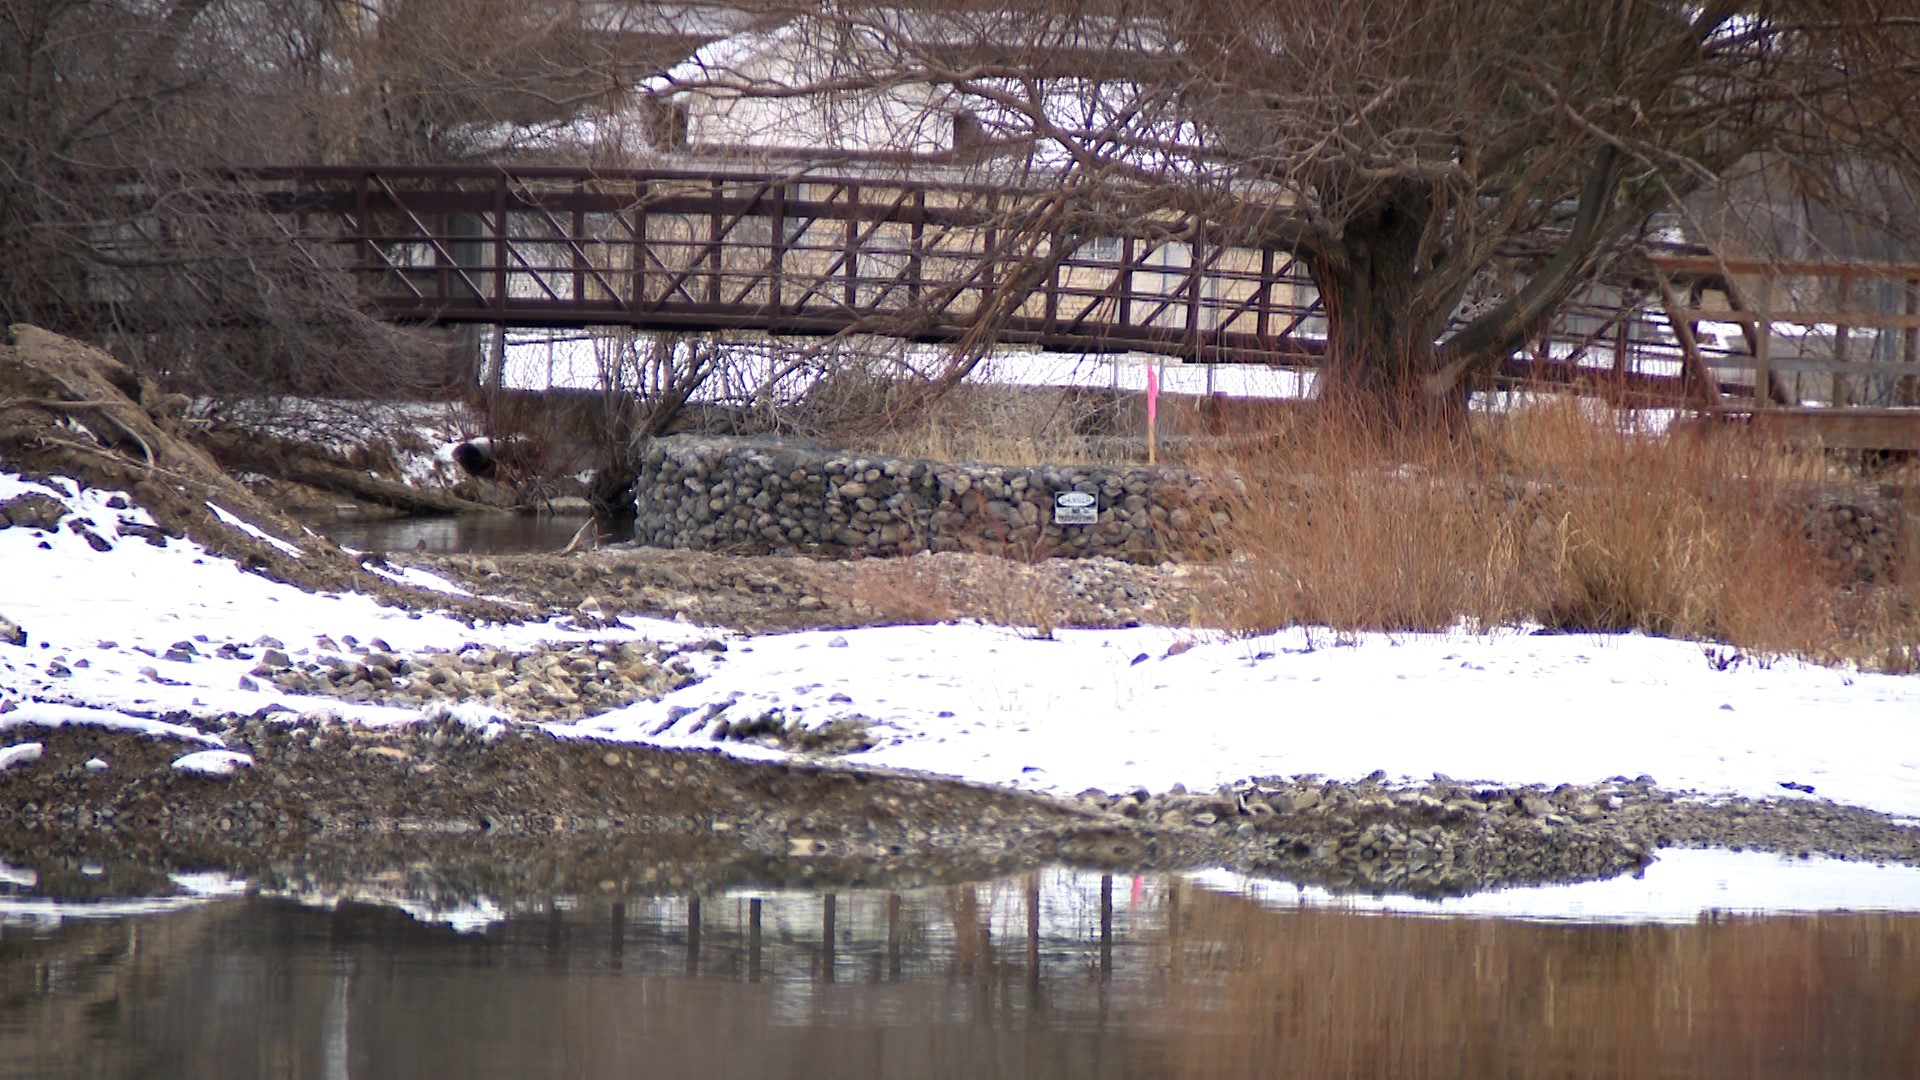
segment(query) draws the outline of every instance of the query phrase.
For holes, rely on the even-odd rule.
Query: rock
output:
[[[1320,805],[1322,801],[1321,792],[1315,788],[1307,788],[1298,791],[1281,793],[1269,796],[1268,805],[1277,812],[1291,814],[1310,810]]]
[[[0,503],[0,527],[18,527],[48,531],[53,530],[68,513],[66,505],[58,499],[42,493],[28,493]]]
[[[43,752],[43,744],[39,742],[23,742],[0,748],[0,772],[5,772],[17,766],[40,760]]]
[[[112,550],[112,544],[103,537],[79,524],[78,521],[69,521],[68,526],[70,531],[81,538],[96,552],[104,553]]]

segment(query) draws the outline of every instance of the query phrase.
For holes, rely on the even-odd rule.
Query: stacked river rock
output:
[[[1907,534],[1920,522],[1920,518],[1904,510],[1896,500],[1868,491],[1852,492],[1829,492],[1809,515],[1807,531],[1829,570],[1844,580],[1867,582],[1890,580],[1897,574],[1903,546],[1917,542]]]
[[[650,546],[759,553],[887,554],[969,550],[1031,557],[1108,555],[1150,561],[1205,552],[1227,519],[1219,498],[1206,481],[1180,469],[1096,466],[999,466],[864,456],[772,442],[676,437],[654,440],[643,455],[636,486],[636,541]]]

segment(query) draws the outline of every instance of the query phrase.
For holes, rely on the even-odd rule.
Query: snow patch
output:
[[[314,594],[252,573],[186,539],[160,545],[120,543],[103,553],[67,529],[37,537],[16,529],[0,531],[0,566],[5,566],[4,614],[34,630],[34,649],[0,643],[0,684],[33,715],[47,716],[64,707],[37,703],[59,701],[93,710],[92,721],[131,727],[129,716],[180,713],[203,717],[328,707],[357,723],[389,723],[416,719],[416,709],[334,704],[332,700],[285,693],[266,683],[240,684],[257,662],[262,640],[284,641],[294,658],[309,656],[298,643],[321,639],[380,641],[396,656],[476,644],[524,652],[544,644],[593,640],[689,641],[713,633],[661,620],[630,619],[621,627],[586,631],[560,620],[473,626],[450,617],[383,606],[366,594]],[[0,494],[35,492],[58,498],[98,535],[110,537],[117,522],[152,524],[124,494],[67,485],[56,487],[0,471]],[[164,659],[176,642],[193,641],[195,653],[185,659]],[[150,733],[190,737],[178,727],[150,729]],[[83,713],[67,712],[68,723]]]
[[[99,727],[127,731],[151,737],[175,739],[217,747],[226,745],[220,736],[203,733],[191,727],[127,714],[118,711],[52,703],[30,702],[0,716],[0,731],[31,727],[55,729],[69,725]]]
[[[200,898],[221,898],[245,895],[248,886],[246,881],[218,871],[200,871],[169,874],[169,879],[183,894]]]
[[[172,762],[172,770],[210,777],[228,777],[234,775],[239,769],[252,767],[254,763],[251,755],[229,750],[208,750],[183,755]]]
[[[479,733],[483,739],[490,741],[503,733],[511,722],[511,718],[506,714],[489,706],[477,702],[463,701],[459,702],[436,702],[422,709],[420,714],[421,720],[429,722],[451,720]]]
[[[442,576],[416,567],[390,564],[384,566],[369,562],[362,564],[362,568],[375,575],[398,584],[453,596],[472,597],[473,593]]]
[[[1060,632],[1043,642],[1000,627],[961,624],[782,634],[746,639],[699,682],[666,697],[577,721],[566,733],[766,756],[766,747],[713,738],[715,725],[775,712],[804,722],[841,713],[868,717],[875,748],[841,759],[852,764],[908,769],[1039,791],[1213,789],[1253,777],[1313,773],[1353,780],[1380,769],[1399,781],[1424,781],[1433,774],[1508,784],[1588,783],[1647,774],[1669,789],[1758,798],[1800,797],[1787,784],[1811,786],[1815,796],[1901,815],[1920,815],[1920,678],[1854,672],[1789,661],[1716,672],[1697,643],[1631,635],[1532,635],[1524,631],[1339,635],[1311,627],[1251,640],[1201,639],[1172,628]]]
[[[293,558],[303,558],[303,552],[297,547],[266,532],[211,501],[204,503],[212,513],[225,524],[272,546]]]
[[[41,758],[43,751],[43,744],[38,742],[25,742],[0,748],[0,772],[4,772],[18,765],[36,761]]]

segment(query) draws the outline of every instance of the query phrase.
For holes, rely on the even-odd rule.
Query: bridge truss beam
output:
[[[1305,270],[1291,255],[1214,224],[1165,213],[1104,215],[1127,226],[1105,233],[1061,213],[1057,191],[927,179],[907,172],[833,173],[714,167],[608,171],[557,167],[340,167],[252,171],[243,180],[265,207],[293,221],[294,240],[354,270],[384,318],[425,323],[831,336],[863,333],[931,343],[1028,345],[1066,352],[1146,351],[1196,361],[1311,365],[1325,349],[1325,310]],[[1842,379],[1868,377],[1909,392],[1920,383],[1916,345],[1920,267],[1737,265],[1694,251],[1647,254],[1571,299],[1552,324],[1496,374],[1500,385],[1567,385],[1629,404],[1690,404],[1711,409],[1797,404],[1781,383],[1782,372],[1812,366],[1833,377],[1836,403],[1873,404],[1842,386]],[[1865,278],[1892,280],[1905,306],[1897,313],[1846,315],[1829,360],[1768,361],[1773,336],[1756,329],[1796,318],[1748,295],[1786,275],[1801,291],[1851,297]],[[1897,356],[1848,357],[1862,326],[1900,334]],[[1824,315],[1799,321],[1815,330],[1839,320]],[[1820,282],[1844,282],[1840,295]]]

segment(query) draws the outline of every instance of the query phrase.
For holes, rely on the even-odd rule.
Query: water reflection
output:
[[[479,554],[492,555],[555,551],[564,547],[588,519],[585,514],[548,515],[494,514],[386,519],[334,518],[311,520],[307,524],[340,545],[362,551],[402,553],[418,551],[435,554]]]
[[[147,919],[67,923],[49,931],[0,927],[0,1077],[286,1077],[1042,1077],[1920,1075],[1920,918],[1892,914],[1704,919],[1685,925],[1602,926],[1400,916],[1308,907],[1274,907],[1187,881],[1049,872],[999,882],[918,891],[559,900],[472,934],[420,923],[393,909],[349,904],[329,911],[269,900],[228,901]]]

